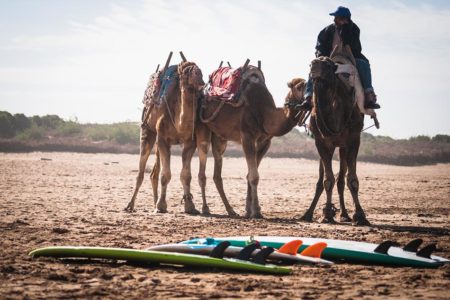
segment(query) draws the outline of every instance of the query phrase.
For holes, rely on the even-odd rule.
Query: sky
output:
[[[217,68],[221,60],[228,61],[235,67],[242,65],[248,57],[254,65],[261,59],[266,83],[278,106],[282,106],[288,90],[286,83],[294,77],[307,77],[318,33],[334,20],[328,15],[340,5],[350,8],[353,21],[360,27],[363,54],[370,59],[374,87],[382,109],[377,111],[381,129],[369,128],[367,133],[402,138],[420,135],[450,134],[450,11],[450,1],[403,1],[399,0],[351,1],[319,0],[315,1],[289,0],[133,0],[0,0],[0,109],[29,116],[36,115],[56,114],[67,120],[77,120],[82,123],[108,123],[140,120],[143,94],[149,77],[159,63],[163,65],[170,51],[174,52],[172,64],[180,63],[179,51],[201,68],[206,82],[209,74]],[[366,117],[366,127],[373,123]]]

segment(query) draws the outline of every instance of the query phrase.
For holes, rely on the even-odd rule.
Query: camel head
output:
[[[244,93],[250,89],[248,88],[257,85],[261,85],[265,87],[265,80],[262,70],[254,66],[250,65],[242,67],[241,68],[242,73],[241,78],[240,89],[241,93]]]
[[[335,76],[335,72],[337,68],[336,64],[330,59],[331,58],[321,56],[321,57],[315,59],[311,62],[310,67],[310,72],[311,76],[314,80],[318,79],[326,81],[331,81],[333,80]]]
[[[186,61],[179,64],[178,67],[178,73],[180,77],[180,86],[185,89],[192,91],[201,91],[205,84],[203,80],[203,76],[201,71],[199,67],[195,63]]]
[[[250,83],[259,83],[265,85],[265,80],[263,72],[258,68],[254,66],[250,65],[245,68],[244,69],[242,75],[242,81],[241,85],[246,85]]]
[[[299,104],[303,101],[304,94],[306,86],[306,80],[305,80],[301,78],[295,78],[290,81],[287,84],[290,90],[289,90],[288,94],[285,99],[285,106],[290,106],[294,105]]]
[[[306,80],[299,78],[295,78],[288,82],[289,91],[285,99],[284,108],[285,106],[285,112],[287,112],[287,118],[295,118],[300,116],[298,108],[297,109],[298,105],[302,103],[306,86]]]

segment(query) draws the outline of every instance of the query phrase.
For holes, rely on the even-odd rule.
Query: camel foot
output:
[[[156,209],[155,208],[154,213],[167,213],[168,212],[167,209]]]
[[[252,213],[250,216],[250,218],[255,219],[262,219],[264,218],[262,214],[259,212],[254,212],[256,213]]]
[[[187,210],[185,208],[185,213],[191,215],[199,215],[200,213],[198,210],[194,208],[191,208]]]
[[[301,217],[300,216],[300,221],[307,222],[312,222],[313,220],[313,214],[308,212],[306,213]]]
[[[124,211],[129,212],[133,212],[135,211],[134,207],[134,203],[130,202],[124,209]]]
[[[347,215],[349,214],[341,214],[340,218],[340,222],[352,222],[352,219]]]
[[[202,206],[202,215],[209,215],[211,214],[208,206]]]
[[[364,213],[358,213],[360,214],[355,213],[353,216],[353,220],[352,224],[355,226],[370,226],[370,222],[367,219]]]
[[[333,204],[327,204],[323,209],[323,217],[321,221],[321,223],[326,223],[335,224],[336,222],[334,219],[335,215],[336,217],[336,212],[337,210]]]
[[[323,223],[332,224],[336,224],[336,222],[333,217],[328,217],[324,216],[321,220],[320,222]]]
[[[239,216],[239,214],[238,214],[232,209],[228,210],[227,209],[228,216],[234,218],[240,217]]]

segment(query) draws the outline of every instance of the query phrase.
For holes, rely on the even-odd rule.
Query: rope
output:
[[[375,124],[372,125],[367,127],[362,130],[362,132],[370,128],[375,126]]]
[[[170,110],[170,108],[168,102],[166,100],[167,97],[163,97],[163,101],[166,105],[167,109],[170,119],[171,120],[174,127],[176,128],[176,126],[174,120],[174,119]]]
[[[206,105],[202,105],[201,108],[199,116],[202,123],[208,123],[214,120],[220,111],[222,107],[223,107],[225,103],[224,101],[220,101],[219,105],[218,106],[211,116],[206,119],[203,117],[203,113],[205,106]]]

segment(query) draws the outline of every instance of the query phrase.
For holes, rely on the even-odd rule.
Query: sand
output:
[[[264,220],[229,219],[212,182],[213,160],[209,159],[207,193],[212,216],[192,216],[184,214],[181,202],[182,188],[179,179],[182,159],[178,156],[172,157],[172,180],[169,185],[167,214],[155,214],[148,173],[137,199],[136,213],[123,212],[133,192],[138,163],[138,155],[58,153],[35,152],[27,154],[0,154],[0,230],[1,238],[0,259],[0,298],[180,298],[301,298],[305,299],[396,298],[425,298],[448,299],[450,295],[450,265],[434,269],[398,268],[377,266],[338,264],[331,267],[295,266],[293,276],[279,276],[239,273],[231,271],[169,266],[147,267],[126,265],[122,262],[69,261],[47,258],[32,259],[26,254],[35,248],[56,245],[71,245],[125,247],[140,249],[156,244],[181,241],[194,237],[229,235],[286,235],[346,239],[378,243],[388,239],[404,244],[415,238],[422,238],[426,243],[437,242],[440,256],[450,258],[450,164],[415,167],[404,167],[359,163],[360,199],[372,227],[357,227],[344,223],[332,225],[318,223],[325,198],[321,198],[313,223],[305,223],[297,220],[309,205],[313,195],[318,171],[318,162],[309,160],[265,158],[260,167],[259,197]],[[224,162],[224,184],[231,204],[240,215],[244,215],[246,186],[246,166],[244,158],[226,158]],[[192,191],[197,209],[201,210],[201,198],[197,180],[198,160],[194,157]],[[353,212],[350,194],[346,191],[346,206]],[[336,162],[333,170],[339,171]]]

